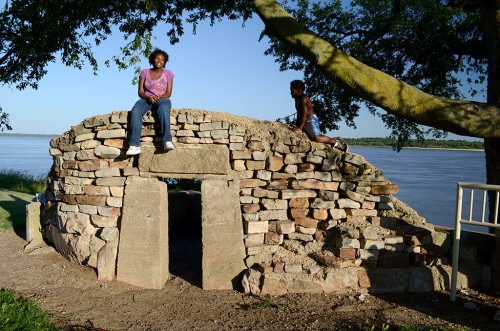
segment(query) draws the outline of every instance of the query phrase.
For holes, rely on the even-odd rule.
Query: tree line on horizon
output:
[[[452,149],[461,149],[482,150],[484,149],[484,145],[483,141],[452,140],[445,140],[427,139],[423,140],[413,139],[409,139],[403,148],[429,148]],[[397,144],[396,139],[377,137],[365,137],[361,138],[347,138],[348,141],[351,146],[378,147],[390,147],[396,150]]]

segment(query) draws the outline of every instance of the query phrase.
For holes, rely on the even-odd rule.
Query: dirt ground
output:
[[[340,296],[333,294],[297,294],[263,300],[246,296],[236,291],[204,291],[187,277],[173,276],[161,290],[148,290],[117,282],[99,282],[93,269],[71,263],[49,248],[37,249],[28,254],[23,250],[26,243],[20,234],[10,231],[0,232],[0,288],[15,290],[23,297],[34,301],[49,314],[56,325],[66,330],[285,330],[366,330],[375,324],[380,331],[383,324],[394,326],[407,325],[430,327],[490,330],[500,330],[500,323],[494,321],[494,316],[500,309],[500,293],[490,294],[468,291],[458,297],[455,303],[450,302],[448,293],[361,295]],[[473,304],[473,309],[465,308]]]

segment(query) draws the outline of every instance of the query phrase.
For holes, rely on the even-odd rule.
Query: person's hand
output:
[[[160,97],[155,95],[156,96],[152,96],[147,99],[148,103],[150,104],[154,104]]]

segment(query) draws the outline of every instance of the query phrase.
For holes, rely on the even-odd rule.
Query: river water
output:
[[[483,151],[446,150],[424,149],[404,149],[399,153],[387,148],[352,147],[350,151],[362,155],[368,161],[383,171],[386,178],[399,186],[399,192],[395,195],[414,209],[429,222],[433,224],[450,227],[454,226],[456,192],[457,182],[485,183],[486,179],[485,168],[485,157]],[[45,176],[49,171],[52,164],[52,158],[49,154],[49,143],[52,137],[44,136],[22,136],[0,135],[0,171],[12,170],[25,172],[35,176]]]

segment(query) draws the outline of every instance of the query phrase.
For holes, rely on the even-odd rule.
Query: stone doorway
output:
[[[190,240],[198,241],[198,251],[201,256],[201,273],[193,273],[199,278],[192,280],[205,289],[232,289],[238,286],[242,272],[247,268],[244,263],[245,253],[242,222],[239,199],[239,185],[232,179],[203,179],[199,196],[201,203],[200,211],[201,225],[198,229],[202,241],[194,239],[196,231],[188,231],[188,238],[181,236],[174,239],[174,243],[170,246],[169,225],[169,206],[173,204],[174,198],[168,196],[167,184],[158,178],[149,178],[135,177],[126,182],[121,224],[117,264],[117,280],[147,288],[162,288],[171,273],[182,272],[182,264],[176,264],[178,259],[182,260],[182,254],[173,258],[173,265],[169,262],[178,247],[189,246]],[[178,228],[175,231],[186,231],[186,225],[175,222],[171,225]],[[190,273],[200,267],[198,261],[193,270],[186,269]],[[170,265],[174,266],[174,270],[169,270]],[[183,254],[193,254],[184,250]],[[195,223],[190,223],[193,228]],[[193,257],[196,261],[196,253]]]
[[[172,276],[179,277],[198,287],[202,288],[202,233],[201,220],[202,216],[201,201],[201,191],[196,190],[184,190],[180,191],[169,192],[168,196],[169,214],[169,248],[169,271]]]

